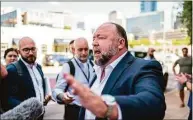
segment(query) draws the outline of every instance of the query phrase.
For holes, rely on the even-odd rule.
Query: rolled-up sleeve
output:
[[[57,99],[57,95],[61,94],[59,93],[64,93],[64,91],[67,85],[66,81],[63,77],[64,72],[65,73],[69,73],[70,71],[69,65],[66,63],[63,65],[63,67],[61,71],[58,75],[58,77],[55,87],[52,92],[52,95],[55,100],[61,102]]]

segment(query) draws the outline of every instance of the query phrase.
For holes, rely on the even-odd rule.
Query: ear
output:
[[[118,43],[118,47],[119,49],[123,49],[125,46],[125,41],[126,43],[125,39],[121,38],[119,38]]]
[[[18,50],[18,55],[22,53],[21,52],[18,48],[17,52]]]
[[[72,47],[72,52],[75,53],[75,49],[76,48]]]

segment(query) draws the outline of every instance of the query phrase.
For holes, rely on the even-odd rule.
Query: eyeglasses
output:
[[[37,48],[35,47],[31,47],[33,48],[25,48],[21,50],[27,54],[30,52],[30,49],[33,53],[37,51]]]

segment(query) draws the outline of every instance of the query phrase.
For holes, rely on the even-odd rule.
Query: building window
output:
[[[42,53],[45,54],[47,53],[47,45],[46,44],[42,44]]]
[[[157,2],[156,1],[152,1],[151,11],[152,9],[152,11],[156,11],[157,7]]]
[[[53,51],[56,52],[67,52],[69,48],[69,43],[67,42],[63,42],[66,40],[62,39],[54,39]]]

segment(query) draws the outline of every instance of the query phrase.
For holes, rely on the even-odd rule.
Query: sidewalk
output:
[[[180,99],[178,93],[178,91],[176,90],[174,90],[170,92],[165,94],[166,103],[167,107],[165,117],[164,119],[187,119],[189,114],[189,107],[188,109],[187,103],[189,95],[189,91],[185,91],[185,104],[186,106],[183,108],[178,107],[180,106]]]

